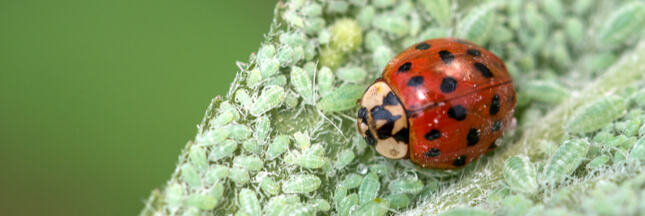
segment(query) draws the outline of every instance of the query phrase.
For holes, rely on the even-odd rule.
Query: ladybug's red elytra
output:
[[[424,168],[445,169],[453,169],[462,167],[496,147],[495,141],[502,137],[504,128],[510,126],[513,116],[515,104],[515,93],[511,79],[502,60],[489,51],[467,41],[454,38],[443,38],[424,41],[407,48],[388,63],[383,72],[382,76],[367,88],[360,102],[361,107],[357,114],[357,128],[362,137],[382,156],[392,159],[408,159],[415,164]]]

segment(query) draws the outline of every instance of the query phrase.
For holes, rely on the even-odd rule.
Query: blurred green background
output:
[[[247,61],[250,53],[256,51],[269,29],[276,0],[247,0],[175,1],[171,0],[143,1],[89,1],[73,0],[51,1],[0,1],[0,195],[0,208],[3,215],[136,215],[143,206],[143,201],[155,187],[162,186],[173,171],[181,148],[196,134],[196,128],[212,97],[225,94],[237,70],[235,60]]]

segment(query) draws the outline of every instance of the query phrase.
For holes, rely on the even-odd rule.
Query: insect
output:
[[[502,60],[490,52],[470,42],[454,38],[443,38],[424,41],[407,48],[387,64],[381,77],[368,87],[360,101],[361,108],[357,111],[357,129],[368,144],[373,146],[378,153],[389,159],[408,159],[415,164],[424,168],[445,169],[453,169],[462,167],[498,146],[494,142],[503,135],[503,129],[511,125],[516,100],[512,81]]]

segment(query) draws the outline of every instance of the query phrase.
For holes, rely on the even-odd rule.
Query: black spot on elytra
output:
[[[431,46],[431,45],[424,42],[422,42],[418,44],[415,48],[418,50],[425,50],[430,48]]]
[[[368,145],[374,146],[376,144],[376,140],[370,130],[368,130],[364,133],[366,134],[366,138],[365,136],[364,139]]]
[[[410,70],[411,66],[411,62],[407,62],[403,64],[398,68],[397,74],[398,73],[402,73],[407,72]]]
[[[376,106],[370,110],[372,117],[375,121],[378,120],[385,120],[388,122],[392,122],[401,118],[401,115],[394,115],[394,116],[386,109],[382,107],[384,106]]]
[[[460,105],[454,105],[456,106],[452,106],[448,111],[448,115],[449,117],[459,121],[464,120],[466,117],[467,111],[465,107]]]
[[[380,139],[386,139],[392,136],[392,130],[394,126],[395,121],[389,121],[387,122],[376,130],[377,136]]]
[[[473,128],[471,128],[468,133],[466,138],[467,140],[467,146],[471,146],[476,145],[479,141],[479,133],[477,129]]]
[[[488,67],[481,63],[477,62],[473,64],[475,65],[474,66],[482,75],[483,76],[487,78],[491,78],[493,77],[493,73],[490,71]]]
[[[456,81],[453,77],[447,76],[448,77],[444,77],[440,85],[440,88],[443,93],[449,93],[455,90],[457,86],[457,79]]]
[[[408,86],[413,87],[421,86],[424,82],[424,78],[421,76],[415,76],[411,78],[410,79],[407,84]]]
[[[442,61],[446,64],[450,64],[454,59],[455,58],[453,54],[450,52],[446,50],[441,50],[443,51],[439,51],[439,53],[438,53]]]
[[[465,155],[461,155],[463,156],[460,156],[456,159],[455,160],[452,165],[455,166],[461,166],[465,165],[467,156]]]
[[[432,130],[426,134],[425,133],[424,138],[430,141],[437,139],[441,137],[441,132],[439,130],[435,129]]]
[[[367,124],[367,117],[366,119],[367,115],[366,116],[367,112],[367,111],[365,107],[363,107],[359,109],[357,113],[357,117],[362,120],[363,123]]]
[[[394,93],[390,91],[384,98],[383,101],[383,105],[395,105],[399,104],[399,102],[397,98],[394,94]]]
[[[489,114],[491,115],[495,115],[499,112],[501,105],[501,103],[499,95],[494,95],[492,99],[491,106],[490,104]]]
[[[466,53],[472,56],[476,57],[480,55],[482,53],[479,50],[475,49],[468,49]]]
[[[400,131],[393,135],[393,138],[398,141],[408,144],[409,142],[409,132],[408,128],[404,128],[400,130]]]
[[[502,127],[502,121],[498,120],[497,120],[493,123],[492,130],[494,132],[495,132],[501,129]]]
[[[425,153],[424,154],[425,156],[430,157],[436,157],[440,155],[441,153],[439,149],[437,148],[433,148],[431,149]]]

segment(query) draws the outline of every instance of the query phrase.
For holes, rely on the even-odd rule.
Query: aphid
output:
[[[260,154],[261,153],[263,149],[262,146],[260,146],[256,140],[252,139],[248,139],[243,142],[242,145],[245,150],[251,153],[258,154]]]
[[[506,182],[511,188],[513,190],[521,193],[532,194],[536,192],[538,187],[537,180],[536,182],[537,173],[536,169],[527,157],[523,156],[514,156],[507,159],[503,171],[504,178]]]
[[[192,165],[188,164],[184,164],[181,168],[181,175],[183,179],[189,186],[194,187],[200,187],[202,184],[201,179],[197,171]]]
[[[453,11],[451,8],[451,1],[445,0],[420,0],[425,9],[440,25],[444,27],[448,27],[452,26],[452,19],[453,19],[452,15]]]
[[[267,59],[260,59],[259,66],[261,78],[266,79],[278,73],[278,72],[280,65],[280,61],[276,58],[271,58]]]
[[[223,126],[231,122],[235,117],[234,113],[230,111],[225,111],[227,112],[222,112],[215,118],[210,121],[210,126],[213,127]]]
[[[501,187],[499,188],[498,188],[489,193],[488,196],[487,200],[492,203],[496,203],[503,199],[510,194],[510,189],[506,187]]]
[[[264,83],[265,86],[276,86],[285,87],[287,83],[287,79],[285,75],[280,74],[271,77],[267,79],[266,80]]]
[[[389,211],[390,205],[389,201],[387,200],[376,198],[364,204],[358,209],[352,213],[352,215],[363,216],[383,216]]]
[[[401,37],[405,35],[409,32],[409,24],[407,20],[404,16],[398,14],[390,13],[384,13],[374,17],[372,24],[375,28],[381,30],[394,36],[395,37]]]
[[[189,157],[194,167],[201,172],[205,171],[208,166],[208,162],[206,156],[206,154],[203,148],[199,146],[194,145],[190,147]]]
[[[197,208],[203,210],[210,210],[214,208],[217,202],[214,197],[213,197],[209,195],[201,195],[195,194],[187,198],[186,202],[188,206],[196,207]]]
[[[347,195],[347,190],[349,189],[342,187],[338,187],[334,193],[334,203],[335,201],[337,210],[342,205],[342,201],[344,200]]]
[[[609,124],[624,114],[626,109],[626,105],[625,100],[617,96],[610,95],[612,96],[605,96],[590,102],[574,111],[568,121],[565,128],[572,133],[585,133],[595,131]]]
[[[322,14],[323,10],[321,5],[315,2],[311,2],[303,6],[301,10],[303,14],[306,14],[307,16],[316,17],[320,17]]]
[[[355,194],[351,194],[347,196],[340,202],[340,206],[336,208],[338,208],[338,215],[341,216],[348,216],[350,215],[350,211],[352,208],[354,206],[359,204],[358,201],[358,196]]]
[[[181,207],[183,199],[183,187],[179,184],[175,182],[170,185],[166,190],[166,192],[165,199],[169,209],[172,211],[170,212],[175,212]]]
[[[362,82],[366,77],[367,73],[363,68],[359,67],[342,67],[344,68],[339,68],[336,73],[336,75],[339,79],[347,82],[351,82],[355,83]]]
[[[208,146],[211,145],[217,145],[228,138],[228,136],[229,132],[223,128],[216,128],[209,131],[204,134],[197,137],[196,140],[199,144]]]
[[[252,104],[252,102],[251,98],[248,93],[245,89],[238,89],[235,94],[235,98],[236,102],[240,103],[245,109],[249,109]]]
[[[320,168],[325,164],[327,160],[323,157],[311,155],[300,155],[296,157],[294,161],[296,164],[305,168],[316,169]]]
[[[331,92],[331,93],[321,99],[316,106],[316,108],[325,112],[332,112],[341,111],[345,110],[350,109],[356,106],[356,101],[360,98],[364,91],[364,87],[357,85],[350,84],[348,85],[344,85]]]
[[[271,130],[271,126],[270,128],[271,123],[269,118],[265,116],[260,116],[262,117],[257,118],[255,126],[255,134],[254,132],[256,139],[260,142],[264,142]]]
[[[289,63],[291,63],[293,58],[294,53],[292,48],[288,46],[282,46],[278,51],[277,58],[280,64],[280,66],[284,67],[289,66]]]
[[[532,100],[544,103],[557,104],[563,101],[569,97],[569,91],[557,83],[553,81],[531,81],[524,84],[522,89]]]
[[[245,168],[248,170],[253,171],[258,171],[262,169],[264,165],[263,161],[257,156],[253,155],[245,156],[240,155],[240,156],[235,157],[234,162],[233,162],[235,166]]]
[[[263,91],[251,108],[250,113],[255,116],[259,116],[264,113],[276,107],[283,101],[285,97],[285,93],[283,88],[275,85],[271,86],[267,86]]]
[[[214,197],[218,202],[221,197],[222,197],[224,190],[224,188],[223,183],[219,182],[218,182],[214,184],[213,185],[210,190],[210,195]]]
[[[306,193],[314,191],[320,186],[321,182],[320,178],[314,175],[307,174],[297,175],[292,176],[282,184],[282,191],[285,193]]]
[[[225,140],[225,141],[216,146],[212,147],[211,152],[209,156],[209,160],[212,161],[217,161],[223,158],[229,157],[233,155],[233,153],[237,148],[237,142],[232,140]]]
[[[389,191],[397,193],[406,193],[410,194],[415,195],[422,191],[422,190],[424,186],[423,182],[415,178],[404,177],[393,181],[390,183],[388,187]]]
[[[352,174],[354,173],[347,175],[341,184],[341,187],[348,189],[356,188],[356,187],[360,186],[363,178],[357,174]]]
[[[577,139],[573,140],[569,140],[565,141],[551,157],[548,161],[544,168],[543,179],[548,182],[558,181],[564,177],[571,174],[579,165],[586,155],[589,149],[589,143],[584,140]]]
[[[229,172],[229,168],[225,166],[221,165],[212,165],[208,171],[206,175],[206,179],[208,183],[212,183],[211,184],[226,178],[227,177]]]
[[[304,55],[305,60],[310,61],[316,56],[317,52],[318,44],[317,42],[312,40],[313,41],[308,42],[303,49]],[[299,61],[299,59],[297,59],[293,61]],[[296,54],[298,54],[297,52]],[[298,57],[297,55],[296,57]]]
[[[242,124],[231,124],[225,127],[225,128],[229,133],[228,137],[237,140],[245,140],[249,138],[252,133],[252,129],[247,126]]]
[[[457,33],[458,37],[464,38],[474,42],[478,44],[484,44],[488,42],[489,36],[493,33],[493,29],[495,25],[496,18],[494,10],[496,8],[492,5],[484,5],[469,12],[457,25]]]
[[[273,195],[277,195],[279,191],[279,186],[274,180],[272,177],[265,177],[261,180],[260,184],[260,188],[261,186],[262,190],[269,194]]]
[[[250,179],[250,177],[249,173],[246,169],[242,168],[233,168],[235,169],[230,169],[228,178],[239,186],[246,184]]]
[[[271,216],[278,216],[286,206],[286,201],[285,196],[282,195],[280,196],[273,197],[265,204],[263,209],[264,215]]]
[[[607,155],[600,155],[589,162],[586,166],[587,169],[594,169],[603,165],[607,163],[610,159],[611,158]],[[632,152],[633,154],[633,151]]]
[[[360,186],[359,191],[360,204],[362,205],[376,198],[378,193],[380,189],[380,183],[379,179],[377,175],[373,173],[370,173],[364,177],[363,181]]]
[[[257,68],[253,68],[255,69],[250,70],[248,74],[246,82],[249,87],[255,87],[262,79],[261,73],[259,69]]]
[[[390,60],[394,57],[394,53],[393,52],[389,47],[385,46],[380,46],[376,48],[376,49],[373,53],[372,59],[377,68],[384,68]]]
[[[362,30],[354,19],[344,18],[342,19],[337,19],[334,24],[329,27],[331,35],[329,46],[333,52],[341,51],[345,53],[353,51],[360,47],[362,43]]]
[[[317,209],[313,206],[309,204],[303,203],[294,203],[296,204],[287,205],[280,215],[283,216],[292,216],[311,215],[315,215],[315,210]]]
[[[333,87],[334,75],[332,71],[327,67],[323,67],[318,71],[317,78],[317,85],[318,91],[320,96],[323,97],[329,94],[331,91]]]
[[[384,39],[381,36],[378,31],[374,30],[373,30],[366,32],[365,41],[365,47],[370,51],[376,51],[376,49],[382,46],[386,46]]]
[[[357,16],[356,15],[356,20],[357,20],[361,28],[368,28],[372,24],[372,20],[374,19],[375,12],[375,8],[372,6],[364,6],[366,7],[361,7],[361,8]]]
[[[290,142],[288,136],[284,135],[280,135],[276,137],[275,137],[273,141],[269,146],[266,152],[266,157],[269,161],[274,159],[283,153],[287,150]]]
[[[302,68],[295,66],[291,67],[291,84],[296,91],[303,97],[303,102],[309,104],[314,104],[313,95],[313,86],[312,82],[310,78],[307,74]]]
[[[630,158],[633,158],[641,160],[645,159],[645,136],[643,136],[635,143],[630,153]]]
[[[352,162],[355,156],[352,150],[346,150],[339,156],[335,166],[337,170],[338,169],[341,169],[348,165],[348,164]]]
[[[643,26],[645,23],[645,4],[640,1],[632,1],[634,2],[627,3],[612,12],[605,20],[604,24],[597,34],[598,40],[599,43],[605,45],[619,45],[639,31],[639,26]]]
[[[328,2],[327,7],[327,11],[330,13],[339,13],[337,14],[345,13],[347,10],[349,6],[347,2],[343,1],[336,0],[332,0]]]
[[[385,163],[380,163],[372,165],[371,165],[369,169],[370,171],[380,176],[384,176],[388,174],[390,172],[391,166]]]
[[[249,189],[245,188],[240,191],[238,196],[239,206],[240,209],[250,215],[260,215],[261,211],[260,204],[258,199],[257,196],[254,191],[253,191]]]
[[[319,211],[325,212],[330,210],[331,206],[330,206],[329,202],[328,202],[324,199],[317,198],[319,199],[315,199],[311,201],[310,200],[310,204],[315,207]]]
[[[299,148],[303,150],[308,149],[311,145],[309,138],[309,137],[300,131],[299,131],[294,134],[294,138],[295,142]]]
[[[403,194],[390,194],[383,199],[386,200],[390,203],[390,208],[394,209],[398,209],[407,207],[410,203],[411,201],[409,197],[407,195]]]
[[[373,146],[378,153],[389,159],[404,159],[409,158],[411,162],[425,168],[452,169],[462,167],[489,151],[495,148],[494,142],[502,136],[504,129],[511,124],[515,105],[515,94],[511,79],[502,61],[490,52],[469,42],[459,39],[450,38],[423,41],[403,51],[388,64],[380,78],[366,90],[360,102],[361,106],[357,113],[357,127],[360,134],[365,140],[367,144]],[[319,108],[325,99],[319,103]]]
[[[302,18],[297,15],[294,11],[290,10],[284,12],[282,17],[292,26],[299,28],[301,28],[304,26],[304,22]]]

